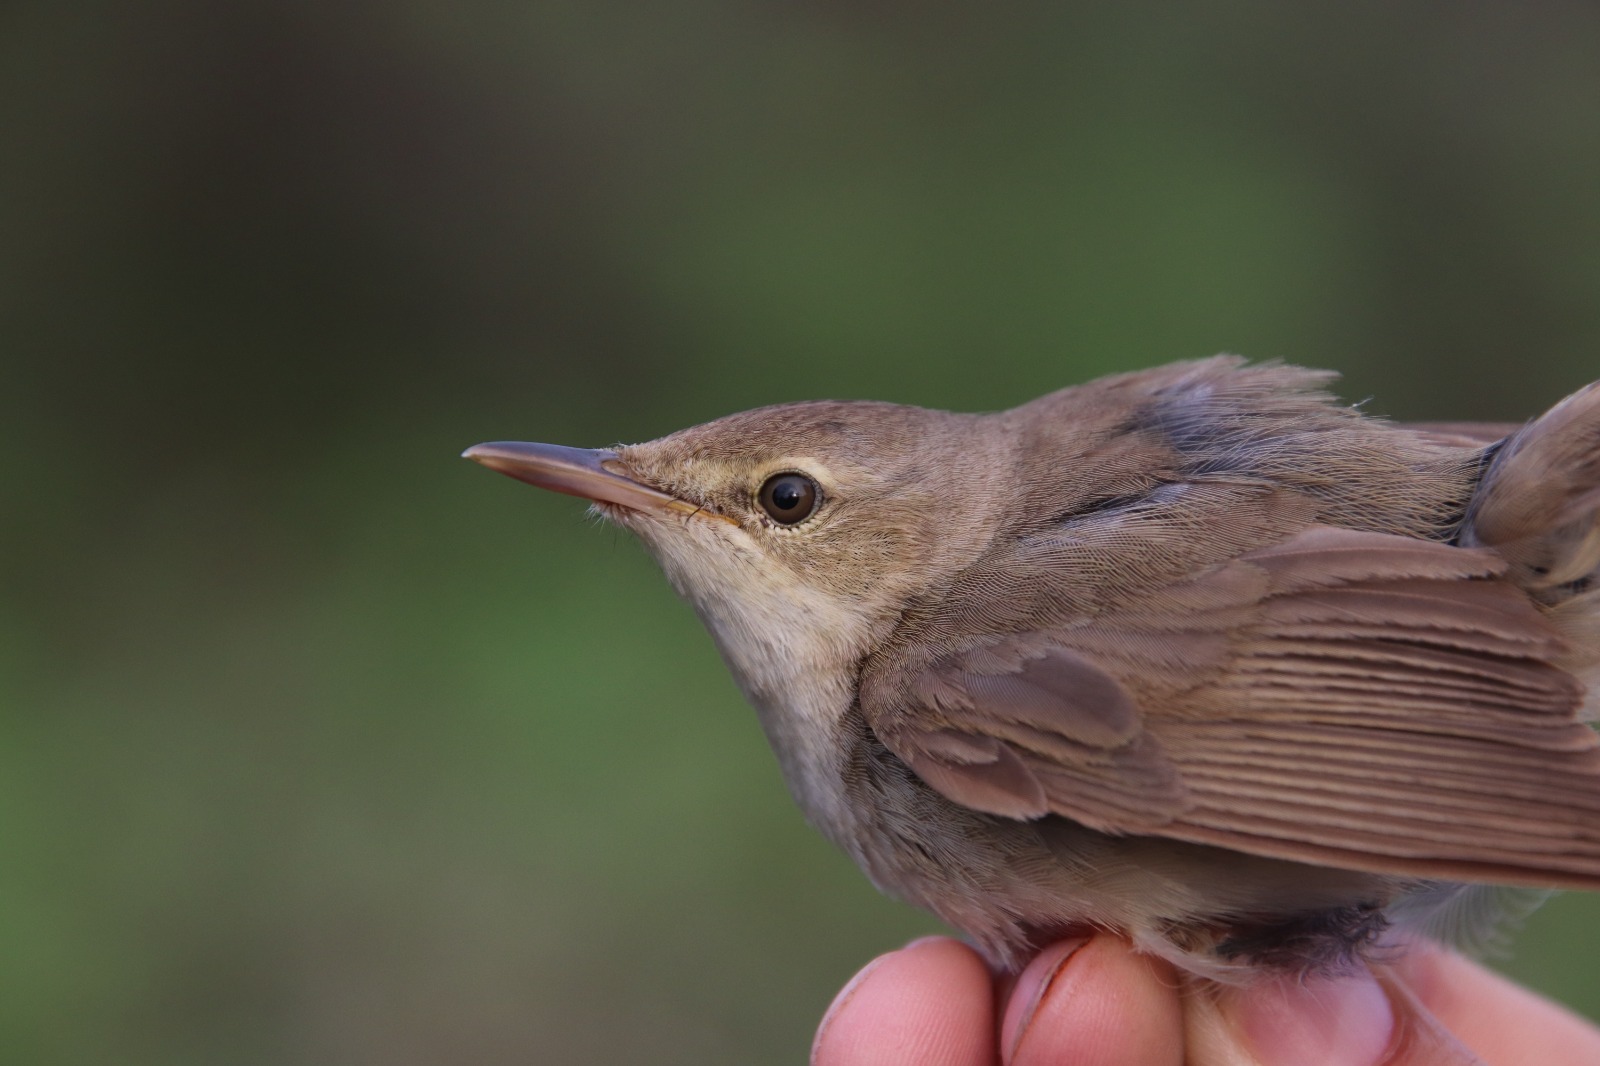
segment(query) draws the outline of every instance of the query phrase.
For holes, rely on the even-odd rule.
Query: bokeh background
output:
[[[872,397],[967,409],[1000,408],[1094,375],[1228,350],[1342,369],[1345,395],[1402,418],[1522,419],[1600,373],[1600,16],[1590,3],[1043,4],[411,2],[11,0],[0,13],[0,1059],[17,1063],[798,1063],[831,993],[866,959],[934,925],[878,895],[794,813],[763,740],[700,628],[633,543],[584,519],[579,503],[516,486],[456,458],[477,440],[515,438],[593,445],[647,438],[737,409],[788,399]],[[1600,1017],[1600,905],[1569,895],[1531,920],[1507,969]]]

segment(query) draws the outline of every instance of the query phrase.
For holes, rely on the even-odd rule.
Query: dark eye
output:
[[[821,493],[816,483],[804,475],[796,473],[782,473],[769,478],[762,486],[758,495],[758,501],[763,510],[775,521],[784,525],[792,525],[802,521],[814,513],[820,501]]]

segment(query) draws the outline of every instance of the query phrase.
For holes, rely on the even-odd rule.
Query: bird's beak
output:
[[[463,452],[463,456],[498,472],[541,488],[600,502],[615,504],[637,511],[707,517],[732,522],[729,518],[643,484],[625,474],[618,456],[609,450],[586,450],[539,443],[491,442],[476,445]]]

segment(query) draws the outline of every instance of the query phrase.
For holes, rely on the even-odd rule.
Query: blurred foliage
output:
[[[584,520],[576,502],[518,489],[455,458],[478,439],[523,438],[591,445],[649,437],[732,410],[785,399],[863,396],[977,410],[1008,405],[1092,375],[1228,350],[1343,369],[1347,395],[1404,418],[1523,418],[1596,375],[1600,339],[1600,18],[1591,4],[1247,3],[1174,9],[1149,5],[773,4],[701,0],[669,5],[150,0],[140,5],[15,0],[0,13],[0,473],[8,490],[0,538],[0,1057],[29,1063],[798,1062],[831,994],[862,961],[932,925],[877,894],[794,814],[762,739],[698,626],[633,544]],[[1599,1016],[1600,906],[1571,895],[1532,919],[1510,971]]]

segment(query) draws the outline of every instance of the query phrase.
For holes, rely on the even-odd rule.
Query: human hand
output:
[[[1489,1066],[1583,1066],[1600,1062],[1600,1028],[1463,958],[1428,945],[1417,945],[1393,964],[1339,979],[1266,980],[1240,990],[1182,981],[1167,963],[1133,952],[1124,939],[1103,935],[1055,944],[1036,957],[1010,988],[998,984],[975,951],[949,938],[926,938],[872,961],[839,993],[819,1028],[813,1051],[813,1066],[1026,1066],[1043,1063],[1106,1066],[1459,1066],[1477,1063]]]

